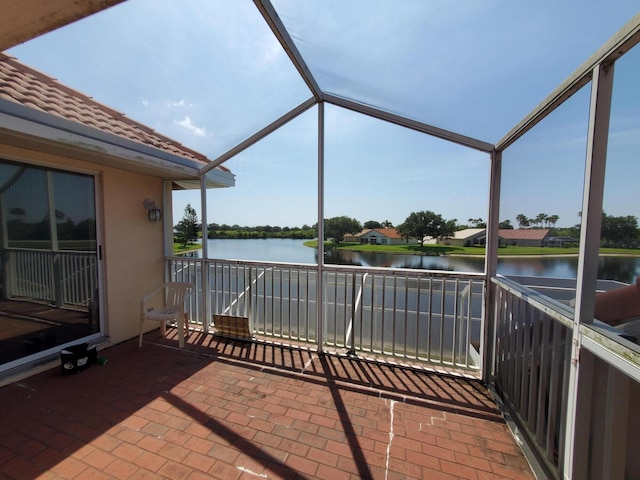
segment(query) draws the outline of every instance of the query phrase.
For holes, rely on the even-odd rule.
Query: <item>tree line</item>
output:
[[[632,215],[620,216],[612,216],[603,211],[601,223],[601,246],[615,248],[637,248],[640,244],[640,230],[637,217]],[[525,228],[529,227],[534,228],[550,228],[554,236],[568,237],[572,238],[579,239],[581,226],[579,223],[571,227],[559,228],[555,229],[555,225],[559,219],[559,215],[549,215],[541,213],[533,218],[529,218],[522,214],[516,215],[516,220],[521,228]],[[582,216],[581,212],[578,212],[578,217]]]
[[[307,225],[300,227],[283,227],[266,225],[252,227],[235,225],[231,226],[223,224],[219,225],[215,223],[210,223],[207,230],[209,239],[219,238],[242,239],[277,238],[306,239],[312,239],[316,237],[317,230],[315,225],[311,227]]]
[[[516,220],[520,228],[524,228],[532,226],[535,227],[544,227],[553,228],[556,224],[560,218],[557,214],[550,215],[545,213],[540,213],[534,217],[530,218],[521,213],[516,216]]]
[[[460,229],[456,219],[446,219],[439,214],[432,211],[427,210],[425,211],[413,212],[400,224],[395,227],[399,235],[406,239],[416,238],[422,246],[426,237],[435,238],[441,238],[453,235],[455,231]],[[356,234],[362,231],[363,227],[357,220],[346,216],[327,218],[324,223],[324,232],[325,240],[332,239],[334,243],[338,244],[342,243],[347,234]],[[393,228],[392,223],[387,221],[380,223],[373,221],[369,221],[364,223],[364,228]]]
[[[317,224],[310,226],[305,224],[300,227],[283,227],[267,225],[250,227],[246,226],[211,223],[207,225],[207,237],[210,239],[220,238],[237,239],[255,239],[278,238],[307,239],[314,239],[317,235]],[[202,225],[199,221],[196,210],[189,204],[185,208],[183,217],[174,227],[176,240],[185,246],[190,242],[195,242],[201,237]]]
[[[361,223],[356,219],[346,216],[333,217],[324,220],[324,241],[331,240],[336,244],[343,243],[346,235],[355,235],[364,229],[383,228],[395,228],[404,239],[416,238],[422,246],[425,238],[443,238],[453,235],[456,231],[467,228],[486,228],[486,222],[481,218],[468,218],[468,224],[459,224],[457,219],[446,219],[442,215],[429,210],[411,213],[401,224],[395,226],[388,220],[380,222],[373,220]],[[267,225],[253,227],[212,223],[207,225],[207,235],[209,239],[219,238],[242,239],[275,238],[312,239],[317,237],[317,224],[298,227],[283,227]],[[640,238],[640,232],[636,216],[610,216],[603,212],[602,227],[602,246],[628,248],[637,248]],[[560,216],[541,213],[533,218],[518,213],[516,220],[520,228],[550,228],[553,236],[569,237],[578,239],[580,235],[580,224],[567,228],[554,228]],[[195,241],[200,237],[201,227],[195,209],[187,204],[183,218],[175,227],[179,240],[185,245],[191,241]],[[509,219],[499,223],[499,229],[514,229]]]

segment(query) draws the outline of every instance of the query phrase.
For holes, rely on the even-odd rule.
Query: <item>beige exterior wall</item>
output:
[[[109,336],[109,343],[118,343],[136,336],[139,331],[140,301],[143,296],[164,281],[163,223],[152,224],[148,220],[142,201],[147,198],[154,200],[157,205],[162,205],[162,179],[66,158],[54,156],[0,144],[0,157],[5,159],[87,173],[96,174],[97,208],[99,231],[102,235],[104,316],[105,334]],[[157,325],[149,324],[146,329],[157,328]]]
[[[445,238],[447,239],[439,240],[437,242],[438,244],[454,246],[464,247],[466,242],[468,241],[468,239],[450,238]]]
[[[143,296],[164,280],[163,223],[152,224],[147,220],[147,213],[142,204],[145,198],[153,199],[158,206],[162,204],[162,179],[116,170],[108,169],[103,172],[103,250],[105,270],[107,309],[107,332],[112,342],[119,342],[135,336],[139,331],[140,302]]]

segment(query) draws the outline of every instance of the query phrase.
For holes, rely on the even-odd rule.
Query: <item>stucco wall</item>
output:
[[[108,334],[112,342],[118,342],[135,336],[138,332],[141,298],[164,280],[164,264],[162,223],[149,223],[143,204],[145,197],[154,200],[157,206],[162,204],[162,179],[116,170],[104,170],[103,175],[104,249],[104,257],[107,303]]]

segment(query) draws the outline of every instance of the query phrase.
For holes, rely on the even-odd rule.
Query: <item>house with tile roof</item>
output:
[[[486,242],[486,229],[482,228],[470,228],[457,231],[450,237],[438,241],[439,244],[467,247],[474,246],[484,246]]]
[[[357,242],[361,244],[375,244],[388,245],[411,244],[418,244],[417,240],[413,238],[407,239],[402,237],[395,228],[376,228],[372,229],[365,229],[353,236],[345,237],[345,242]]]
[[[548,238],[550,237],[550,229],[542,229],[530,228],[528,229],[500,229],[498,233],[501,244],[509,246],[530,246],[539,247],[546,246]]]
[[[172,256],[171,243],[163,239],[172,234],[171,191],[177,189],[201,189],[202,169],[209,167],[204,182],[207,188],[225,188],[234,186],[234,175],[224,166],[213,167],[207,157],[145,126],[5,54],[0,53],[0,269],[2,273],[0,295],[0,315],[13,340],[5,340],[0,355],[0,372],[23,368],[66,345],[81,342],[107,344],[120,342],[137,335],[141,298],[164,280],[164,256]]]

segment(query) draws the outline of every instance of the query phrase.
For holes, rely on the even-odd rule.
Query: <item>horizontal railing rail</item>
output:
[[[199,294],[188,299],[191,318],[207,329],[216,315],[247,317],[253,332],[257,335],[281,340],[311,343],[319,341],[318,328],[323,328],[323,347],[349,352],[397,358],[476,371],[480,368],[479,353],[484,295],[484,275],[398,269],[380,269],[345,266],[324,265],[322,271],[323,324],[319,323],[316,293],[318,277],[316,265],[179,258],[167,259],[167,270],[170,279],[194,283]],[[208,293],[201,295],[205,284],[202,274],[203,264],[207,275]]]

